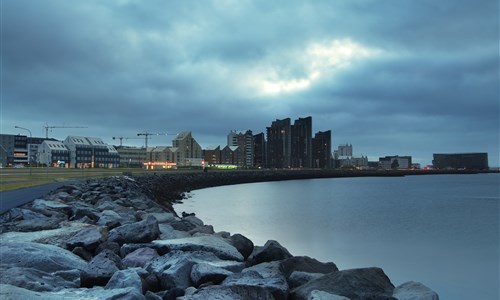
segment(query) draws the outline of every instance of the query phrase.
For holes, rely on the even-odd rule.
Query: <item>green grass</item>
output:
[[[48,183],[70,181],[83,180],[95,178],[102,178],[121,175],[125,172],[129,172],[133,175],[138,175],[159,173],[172,172],[180,172],[182,171],[168,170],[146,170],[135,168],[125,168],[103,169],[96,168],[94,169],[77,169],[55,168],[31,168],[31,175],[29,168],[14,169],[12,168],[2,168],[0,171],[0,192],[46,184]]]

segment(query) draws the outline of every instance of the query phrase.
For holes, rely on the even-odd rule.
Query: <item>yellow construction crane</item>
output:
[[[85,126],[63,126],[65,125],[61,126],[50,126],[47,124],[46,124],[42,127],[44,127],[46,135],[46,138],[48,138],[48,135],[49,129],[58,128],[89,128]]]

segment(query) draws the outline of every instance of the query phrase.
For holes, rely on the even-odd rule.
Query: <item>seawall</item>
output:
[[[334,262],[322,262],[306,256],[295,256],[277,241],[270,240],[263,245],[254,245],[252,241],[238,233],[218,232],[194,215],[177,216],[171,207],[173,203],[183,198],[186,191],[207,187],[241,183],[312,178],[325,178],[368,175],[349,172],[335,173],[311,171],[246,171],[242,172],[175,173],[133,178],[125,176],[74,183],[59,188],[29,203],[0,215],[1,232],[0,237],[0,299],[7,299],[222,299],[409,299],[438,299],[437,293],[419,283],[410,281],[396,288],[382,269],[373,267],[347,270],[339,270]],[[403,174],[389,173],[369,176],[402,176]]]

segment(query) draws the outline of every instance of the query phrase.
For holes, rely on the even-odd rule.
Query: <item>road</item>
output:
[[[68,181],[69,182],[64,182],[52,183],[39,186],[32,187],[15,190],[10,191],[0,192],[0,215],[12,208],[17,207],[26,203],[32,201],[37,198],[45,195],[51,191],[59,187],[73,183]]]

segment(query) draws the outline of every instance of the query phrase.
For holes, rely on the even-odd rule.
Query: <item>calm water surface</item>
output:
[[[174,208],[178,211],[194,212],[208,224],[212,224],[216,231],[227,231],[245,235],[258,245],[262,245],[269,239],[276,239],[294,255],[307,255],[322,261],[333,261],[341,269],[376,266],[383,268],[395,286],[410,280],[422,282],[439,293],[441,299],[499,299],[499,232],[500,174],[480,174],[476,175],[450,175],[412,176],[393,178],[350,178],[305,180],[246,184],[205,189],[192,192],[192,198]]]

